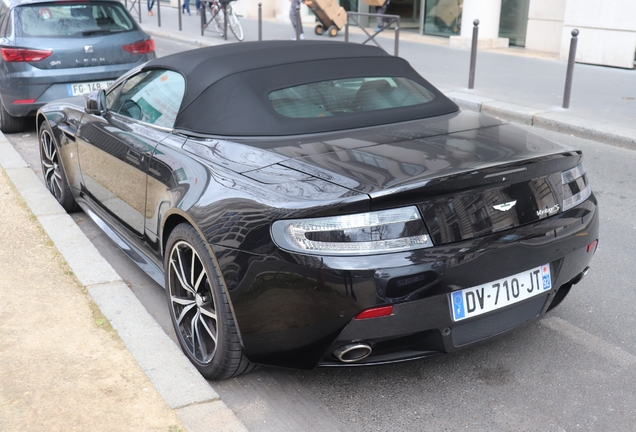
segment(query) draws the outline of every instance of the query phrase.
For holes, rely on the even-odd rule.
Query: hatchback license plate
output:
[[[452,310],[452,317],[455,322],[490,312],[535,296],[550,289],[551,283],[550,266],[546,264],[517,274],[482,285],[461,290],[449,294]]]
[[[106,89],[114,81],[110,80],[111,81],[104,81],[84,83],[68,84],[67,87],[69,96],[78,96],[86,94],[102,89]]]

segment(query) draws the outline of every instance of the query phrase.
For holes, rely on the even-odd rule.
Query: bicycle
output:
[[[226,1],[213,0],[211,1],[204,1],[206,10],[211,16],[210,20],[205,26],[209,25],[210,21],[213,21],[215,29],[220,36],[225,37],[225,26],[224,17],[228,16],[228,26],[238,41],[243,41],[244,37],[243,29],[239,19],[235,12],[233,10],[232,5],[233,1],[226,2]],[[225,15],[223,9],[224,5],[225,7]]]

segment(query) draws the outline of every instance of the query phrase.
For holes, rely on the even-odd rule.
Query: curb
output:
[[[222,401],[217,393],[182,353],[180,348],[169,338],[120,277],[49,192],[42,182],[4,136],[0,132],[0,164],[18,192],[73,272],[81,285],[85,288],[102,313],[109,321],[162,398],[177,415],[188,432],[218,431],[239,432],[247,431],[246,427]]]
[[[224,40],[210,40],[209,38],[205,38],[205,36],[196,37],[192,37],[184,36],[181,34],[177,34],[166,31],[154,29],[155,28],[146,28],[143,24],[139,24],[143,31],[149,35],[153,37],[158,37],[175,41],[199,47],[204,47],[221,45],[227,43],[231,43]]]
[[[520,123],[596,141],[607,144],[632,150],[636,150],[636,131],[628,128],[576,117],[567,114],[565,109],[557,108],[547,111],[496,100],[458,91],[451,91],[444,93],[462,108],[483,113],[490,116]]]

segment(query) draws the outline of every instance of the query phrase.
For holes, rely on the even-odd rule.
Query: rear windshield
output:
[[[283,116],[295,118],[313,118],[394,108],[425,104],[435,99],[435,95],[419,84],[407,78],[401,77],[367,77],[365,78],[349,78],[318,82],[277,90],[269,93],[269,99],[274,109]]]
[[[134,25],[123,7],[117,4],[105,3],[86,3],[56,3],[22,6],[15,9],[15,30],[17,36],[26,37],[82,37],[95,35],[115,33],[132,30]]]

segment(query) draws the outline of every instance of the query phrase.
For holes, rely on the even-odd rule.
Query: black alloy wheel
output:
[[[231,310],[216,263],[199,235],[193,227],[185,223],[176,227],[169,238],[164,261],[167,293],[170,313],[174,328],[183,351],[203,376],[209,379],[225,379],[251,371],[257,367],[244,356]]]
[[[60,163],[60,155],[50,127],[47,122],[41,124],[39,136],[40,150],[40,156],[44,181],[47,188],[65,210],[70,213],[78,210],[78,206],[74,198],[63,169]]]

